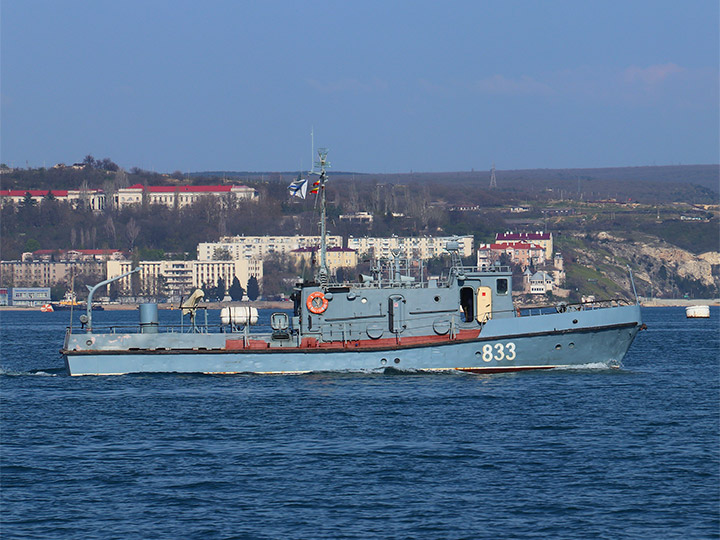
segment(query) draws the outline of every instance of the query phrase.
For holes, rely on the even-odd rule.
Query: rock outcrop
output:
[[[592,268],[603,268],[606,272],[614,268],[618,270],[610,277],[625,288],[625,280],[622,274],[626,264],[630,265],[637,279],[652,285],[654,294],[661,296],[677,294],[682,291],[682,286],[698,284],[707,293],[717,293],[720,289],[720,252],[710,252],[695,254],[668,243],[656,237],[643,236],[642,241],[624,238],[617,234],[602,231],[590,237],[582,236],[584,247],[576,250],[578,257],[578,262]]]

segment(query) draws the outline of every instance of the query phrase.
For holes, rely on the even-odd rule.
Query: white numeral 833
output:
[[[490,344],[484,344],[482,351],[482,360],[489,363],[493,359],[497,361],[506,360],[514,360],[516,356],[515,345],[512,341],[505,344],[501,343],[494,344],[494,346]]]

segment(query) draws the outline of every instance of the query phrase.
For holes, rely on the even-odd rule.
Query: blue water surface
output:
[[[68,378],[58,355],[69,313],[1,312],[1,475],[0,536],[4,539],[57,538],[130,539],[423,538],[474,539],[521,538],[717,538],[720,534],[720,356],[718,309],[713,306],[710,319],[686,319],[682,308],[642,309],[649,330],[640,333],[619,370],[600,367],[511,374],[316,374],[293,376],[140,375]],[[95,313],[96,322],[135,323],[138,312],[105,312]],[[175,323],[178,312],[161,312],[162,319]]]

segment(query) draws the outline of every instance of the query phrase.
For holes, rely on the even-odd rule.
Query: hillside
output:
[[[636,200],[647,202],[701,202],[710,203],[717,200],[720,192],[720,165],[678,165],[672,166],[620,167],[605,168],[496,170],[497,191],[509,195],[515,195],[525,193],[539,195],[554,192],[560,197],[578,200],[595,200],[599,199]],[[332,171],[333,179],[351,180],[358,183],[423,184],[449,185],[488,189],[490,184],[490,170],[428,173],[416,172],[397,174],[367,173]],[[283,179],[288,181],[296,176],[298,172],[269,173],[217,171],[191,174],[194,178],[213,177],[234,178],[248,181],[277,180]]]
[[[358,189],[371,189],[378,184],[425,186],[446,192],[450,204],[460,204],[479,195],[504,200],[519,198],[544,199],[565,199],[584,201],[615,199],[623,201],[631,200],[650,204],[676,202],[717,204],[720,191],[720,165],[677,165],[671,166],[625,167],[582,169],[496,170],[497,189],[489,190],[490,172],[486,170],[430,173],[415,172],[400,174],[368,173],[332,171],[331,180],[342,185],[354,185]],[[5,189],[74,189],[84,184],[91,188],[102,188],[108,191],[136,183],[156,185],[219,183],[245,183],[254,187],[271,184],[289,184],[297,175],[297,171],[281,172],[209,171],[184,174],[178,171],[165,175],[132,167],[129,171],[104,169],[104,163],[114,164],[108,158],[99,161],[89,156],[85,159],[91,164],[80,170],[69,168],[3,170],[0,176],[0,188]]]
[[[549,171],[497,171],[498,189],[488,189],[489,172],[389,175],[333,173],[327,188],[329,233],[345,236],[398,236],[473,234],[476,242],[492,242],[495,232],[546,230],[555,233],[557,249],[566,257],[569,282],[578,294],[606,293],[613,296],[616,283],[629,295],[626,264],[632,266],[644,295],[652,288],[653,296],[717,296],[719,266],[715,256],[720,245],[718,193],[708,187],[719,166],[689,166]],[[47,199],[37,204],[2,205],[0,245],[3,260],[18,260],[23,252],[39,249],[102,248],[134,249],[142,258],[161,257],[194,258],[197,243],[217,240],[223,235],[318,234],[315,199],[288,198],[287,186],[295,173],[244,173],[242,178],[203,176],[182,178],[180,174],[162,175],[140,170],[112,171],[94,166],[81,169],[65,169],[5,171],[0,177],[3,189],[100,187],[109,198],[116,189],[139,182],[149,185],[243,183],[259,191],[259,202],[238,202],[227,207],[203,198],[184,208],[144,205],[118,210],[108,207],[99,213]],[[360,211],[373,215],[372,223],[351,222],[340,217]],[[596,191],[577,191],[577,186],[591,185]],[[615,187],[618,193],[601,193]]]
[[[631,297],[632,288],[629,278],[628,267],[632,268],[638,295],[649,297],[677,298],[687,295],[693,298],[706,298],[717,297],[720,290],[720,253],[713,251],[695,254],[668,243],[657,237],[645,234],[613,234],[602,231],[592,234],[575,234],[559,236],[556,241],[557,248],[562,252],[567,264],[567,288],[602,297],[622,296]]]

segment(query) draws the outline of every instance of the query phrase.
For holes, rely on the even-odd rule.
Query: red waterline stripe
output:
[[[499,367],[477,368],[453,368],[460,371],[474,373],[478,374],[487,373],[494,373],[513,372],[530,370],[543,369],[552,369],[558,366],[525,366],[521,367]]]

